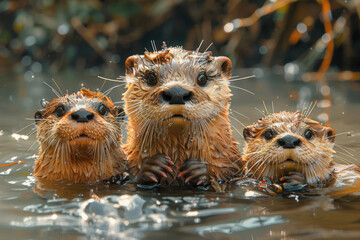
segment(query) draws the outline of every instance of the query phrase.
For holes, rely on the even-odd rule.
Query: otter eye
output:
[[[107,114],[109,109],[104,105],[102,104],[100,104],[98,108],[98,111],[100,115],[105,116]]]
[[[61,105],[62,106],[58,106],[55,110],[54,112],[57,117],[61,117],[65,115],[66,111],[65,107]]]
[[[272,130],[266,130],[264,133],[264,138],[267,140],[269,140],[273,138],[274,136],[274,134]]]
[[[155,74],[156,73],[151,72],[145,75],[147,76],[145,77],[147,85],[150,86],[155,86],[157,83],[157,78]]]
[[[208,78],[205,73],[201,73],[198,77],[197,82],[198,85],[203,87],[204,86],[207,84],[208,80]]]
[[[313,135],[313,132],[309,129],[307,129],[304,134],[305,138],[309,140],[312,139]]]

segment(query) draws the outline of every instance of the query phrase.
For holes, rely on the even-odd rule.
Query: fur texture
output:
[[[121,131],[120,126],[121,122],[116,118],[123,113],[123,109],[114,105],[109,98],[98,92],[92,92],[84,88],[80,92],[55,99],[46,104],[45,108],[36,112],[35,116],[37,129],[37,137],[40,144],[39,158],[37,160],[35,165],[34,176],[45,179],[52,180],[67,180],[73,182],[94,182],[110,177],[123,171],[126,163],[125,159],[125,155],[121,147]],[[78,122],[71,118],[71,114],[80,109],[84,109],[95,115],[92,119],[87,122]]]
[[[126,62],[126,70],[127,90],[124,95],[125,105],[125,110],[129,117],[128,132],[129,136],[124,148],[128,156],[128,161],[133,173],[137,173],[145,159],[159,153],[169,156],[179,168],[188,158],[195,158],[205,162],[210,176],[215,179],[224,180],[232,178],[241,168],[241,157],[237,148],[238,144],[232,136],[232,132],[228,116],[229,104],[231,93],[228,86],[231,73],[231,61],[225,57],[213,57],[210,52],[202,53],[187,51],[179,47],[172,47],[153,53],[147,52],[143,55],[137,55],[129,57]],[[191,100],[182,105],[173,105],[160,100],[162,93],[175,86],[179,86],[191,93]],[[207,79],[205,86],[200,86],[196,81],[202,73]],[[149,74],[153,74],[157,80],[148,85]]]
[[[294,171],[299,172],[304,175],[307,183],[312,186],[326,186],[332,184],[334,179],[334,163],[332,159],[334,151],[333,149],[335,137],[335,132],[332,128],[326,127],[298,112],[286,112],[282,111],[260,119],[256,124],[249,126],[244,129],[244,136],[246,143],[243,156],[246,163],[245,171],[247,176],[251,176],[260,179],[264,177],[268,177],[274,181],[278,181],[282,177],[286,175],[289,171]],[[298,138],[301,143],[295,148],[287,149],[279,146],[278,140],[285,136],[292,136]],[[270,139],[265,136],[265,131],[271,131],[272,138]],[[306,138],[306,131],[312,131],[312,138]]]

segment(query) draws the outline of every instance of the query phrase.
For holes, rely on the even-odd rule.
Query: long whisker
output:
[[[230,82],[237,81],[245,80],[257,77],[255,75],[251,75],[249,76],[237,78],[232,78],[228,81]]]
[[[61,89],[57,83],[53,78],[52,80],[58,89],[61,94],[61,96],[65,96],[64,95]]]
[[[236,86],[229,85],[229,87],[238,89],[244,91],[253,95],[255,95],[255,93],[246,89]]]
[[[44,81],[42,82],[46,85],[47,85],[58,98],[61,98],[61,96],[59,92],[54,88],[50,85]]]
[[[96,76],[99,78],[107,81],[114,82],[126,83],[126,81],[122,81],[117,79],[113,79],[107,78],[100,76]]]

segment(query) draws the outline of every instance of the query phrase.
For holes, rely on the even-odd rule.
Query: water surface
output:
[[[238,187],[227,193],[219,193],[199,191],[170,189],[157,192],[140,190],[133,186],[113,186],[59,183],[39,183],[31,176],[38,148],[33,131],[32,120],[28,120],[40,106],[40,98],[52,99],[55,95],[42,81],[50,82],[54,76],[46,75],[33,76],[11,75],[0,77],[0,165],[20,161],[25,163],[0,168],[0,207],[2,215],[0,222],[1,237],[5,239],[22,239],[27,238],[46,239],[60,237],[75,239],[97,238],[166,239],[170,232],[173,239],[265,239],[334,239],[343,238],[356,239],[360,238],[360,197],[351,195],[334,198],[319,190],[315,196],[307,196],[293,195],[272,197],[249,187]],[[294,111],[298,107],[318,99],[318,105],[311,114],[311,118],[324,120],[329,117],[331,125],[338,133],[345,133],[337,136],[336,161],[359,163],[360,143],[360,100],[359,93],[360,83],[330,82],[332,100],[330,112],[321,107],[327,105],[322,100],[320,84],[314,83],[305,83],[298,81],[285,81],[283,76],[270,74],[261,69],[242,69],[233,73],[240,76],[246,76],[255,72],[258,78],[233,82],[232,85],[254,91],[255,95],[233,88],[232,111],[232,120],[235,138],[243,145],[241,133],[244,126],[256,121],[264,110],[263,100],[269,112],[282,110]],[[63,90],[75,91],[79,89],[81,81],[92,90],[101,87],[102,83],[95,75],[84,73],[68,72],[56,74],[55,78]],[[119,101],[124,90],[121,86],[110,95],[114,101]],[[101,198],[100,203],[89,197],[94,193]],[[107,89],[117,84],[108,82],[103,89]],[[18,131],[29,124],[28,128]],[[105,77],[115,77],[110,74]]]

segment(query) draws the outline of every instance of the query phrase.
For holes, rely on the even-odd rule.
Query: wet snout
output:
[[[79,123],[86,123],[90,121],[95,117],[93,113],[83,108],[82,108],[71,114],[70,115],[70,119],[75,121]]]
[[[301,144],[301,140],[298,138],[291,135],[287,135],[277,140],[277,145],[286,149],[293,149],[300,145]]]
[[[161,97],[161,101],[165,102],[169,104],[184,104],[187,102],[191,101],[193,94],[192,92],[185,89],[177,85],[173,87],[162,92]]]

